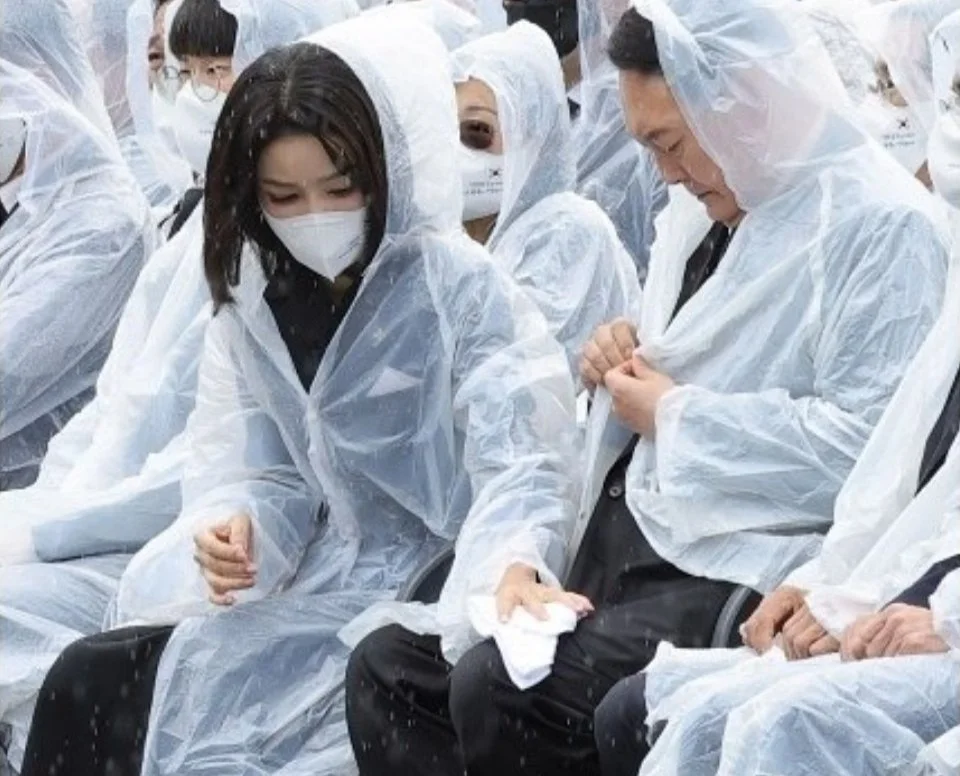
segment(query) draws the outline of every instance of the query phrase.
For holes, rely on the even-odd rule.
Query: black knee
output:
[[[352,727],[355,721],[358,725],[369,717],[378,694],[392,692],[402,670],[402,638],[405,630],[396,624],[378,629],[366,637],[351,651],[346,670],[345,687],[348,721]]]
[[[450,677],[450,715],[469,773],[489,770],[483,766],[496,760],[498,749],[506,746],[506,738],[512,735],[519,720],[518,715],[509,713],[523,694],[511,684],[496,644],[492,640],[481,643],[467,652],[454,667]]]
[[[597,708],[594,717],[595,739],[604,776],[636,775],[647,750],[645,721],[646,717],[645,678],[641,673],[620,681],[612,688]]]

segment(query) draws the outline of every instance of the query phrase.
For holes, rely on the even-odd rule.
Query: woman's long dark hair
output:
[[[258,163],[263,150],[277,138],[303,132],[318,138],[338,170],[358,187],[368,202],[367,232],[361,266],[370,262],[384,236],[388,199],[387,174],[381,128],[374,105],[359,79],[339,56],[315,44],[301,43],[266,53],[245,70],[232,89],[218,121],[207,167],[204,213],[204,268],[216,310],[233,300],[230,289],[240,283],[240,261],[243,244],[248,240],[258,253],[268,278],[277,268],[279,260],[289,260],[289,254],[262,217],[258,191]]]

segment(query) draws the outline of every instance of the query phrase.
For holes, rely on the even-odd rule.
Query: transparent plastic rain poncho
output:
[[[556,338],[566,351],[572,374],[578,376],[581,350],[598,326],[621,316],[636,317],[640,308],[640,289],[634,266],[609,220],[597,205],[573,193],[575,175],[568,110],[559,59],[547,34],[528,22],[518,22],[504,32],[491,34],[458,50],[453,56],[454,78],[461,82],[473,77],[488,85],[495,94],[503,144],[503,195],[496,225],[486,244],[491,253],[539,306]]]
[[[431,26],[451,52],[477,38],[481,33],[481,24],[476,15],[450,0],[404,0],[370,9],[372,13],[400,14],[402,18],[410,18]]]
[[[863,18],[870,18],[872,8],[866,0],[806,0],[801,7],[806,11],[825,46],[856,109],[856,115],[864,129],[892,154],[909,173],[915,174],[922,168],[926,159],[927,133],[927,121],[912,107],[901,102],[904,96],[895,89],[891,89],[880,79],[880,65],[882,58],[864,29]]]
[[[930,39],[938,24],[954,11],[960,10],[959,0],[887,0],[858,15],[861,30],[887,65],[893,82],[901,92],[908,104],[928,127],[933,122],[936,109],[932,83]]]
[[[653,155],[637,143],[626,129],[619,92],[619,74],[607,57],[606,47],[612,29],[628,6],[628,0],[579,0],[579,52],[582,77],[580,85],[580,113],[574,125],[572,144],[576,155],[577,191],[600,206],[612,220],[622,241],[634,260],[638,277],[642,284],[646,279],[650,247],[654,239],[654,219],[666,204],[667,192]]]
[[[37,467],[49,439],[78,408],[77,398],[90,391],[106,358],[117,322],[143,263],[152,250],[152,225],[147,205],[114,146],[70,106],[39,81],[18,68],[0,60],[0,84],[3,90],[0,117],[20,118],[27,123],[26,166],[18,196],[18,205],[0,231],[0,475]]]
[[[311,39],[342,57],[366,86],[383,129],[390,192],[386,236],[341,327],[328,349],[308,393],[303,390],[263,295],[267,280],[253,254],[245,254],[234,305],[226,307],[208,327],[196,409],[190,421],[191,455],[184,477],[184,508],[176,523],[137,554],[121,580],[114,622],[180,622],[161,660],[146,744],[145,773],[197,773],[213,767],[236,772],[345,773],[351,757],[344,721],[342,685],[348,650],[336,633],[374,602],[392,599],[406,579],[449,542],[456,541],[456,560],[437,607],[391,603],[375,616],[415,621],[439,634],[451,660],[475,642],[465,613],[468,595],[492,592],[510,562],[526,562],[554,582],[560,569],[578,494],[573,388],[565,360],[537,308],[462,230],[456,111],[447,54],[431,30],[401,20],[366,17],[334,26]],[[215,610],[192,558],[193,533],[240,510],[253,517],[257,583],[232,610]]]
[[[819,556],[793,573],[785,582],[813,591],[807,600],[821,623],[837,636],[860,615],[878,610],[922,576],[935,562],[960,552],[960,445],[955,444],[944,466],[918,496],[914,496],[926,439],[943,407],[960,364],[960,346],[955,335],[960,323],[960,276],[952,276],[942,313],[917,355],[837,499],[834,521]],[[837,657],[786,663],[779,648],[760,658],[749,650],[679,650],[664,644],[646,671],[649,724],[671,720],[644,764],[641,774],[697,776],[717,773],[722,740],[727,774],[742,776],[761,772],[750,758],[762,749],[757,721],[775,719],[778,704],[805,692],[804,683],[821,682],[840,687],[857,679],[837,672]],[[822,752],[847,751],[848,760],[837,759],[829,769],[811,753],[777,752],[783,774],[808,772],[788,770],[790,763],[810,763],[814,773],[856,776],[870,771],[853,767],[878,745],[889,746],[910,763],[923,743],[912,732],[902,731],[897,741],[893,722],[878,723],[876,713],[861,718],[856,711],[840,712],[840,701],[835,697],[828,716],[810,729],[823,731]],[[948,688],[947,707],[955,693],[957,668],[948,657],[902,675],[898,660],[875,661],[869,682],[894,705],[906,708],[922,700],[910,683],[925,675],[921,712],[933,703],[937,686]],[[960,594],[951,596],[943,586],[932,606],[942,634],[960,648]]]
[[[795,4],[739,0],[718,5],[704,0],[648,1],[636,7],[653,21],[667,83],[704,150],[718,163],[745,213],[715,273],[670,323],[688,257],[710,226],[698,202],[681,190],[662,215],[667,222],[655,245],[640,323],[641,355],[679,384],[658,403],[656,441],[640,440],[627,476],[627,501],[642,531],[660,555],[691,574],[736,582],[766,592],[816,552],[832,516],[835,497],[941,307],[947,259],[946,231],[933,198],[845,116],[849,102],[823,47]],[[610,398],[601,392],[588,431],[591,481],[582,515],[590,514],[601,481],[624,447],[610,444],[619,426],[606,418]]]
[[[129,93],[128,72],[137,68],[143,72],[144,83],[137,88],[148,91],[147,70],[147,43],[153,23],[153,0],[81,0],[74,3],[73,10],[82,34],[81,39],[98,80],[110,118],[124,157],[158,216],[163,217],[173,208],[191,182],[189,168],[169,152],[154,134],[141,131],[134,118],[133,100]],[[139,35],[128,37],[128,15],[140,17],[145,4],[148,17],[144,22],[146,27]],[[134,58],[140,60],[135,64],[130,61]]]
[[[181,479],[188,451],[186,422],[195,405],[199,363],[210,313],[209,292],[203,276],[202,206],[198,206],[180,232],[152,256],[138,279],[120,320],[110,353],[97,382],[95,397],[51,442],[36,484],[27,489],[0,494],[4,541],[0,546],[0,683],[0,722],[12,725],[11,763],[18,767],[36,694],[47,670],[66,643],[100,630],[130,554],[171,524],[181,510]]]

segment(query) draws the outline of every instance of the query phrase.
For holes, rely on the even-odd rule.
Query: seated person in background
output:
[[[573,193],[575,173],[569,119],[566,111],[559,62],[546,34],[528,22],[519,22],[503,32],[491,34],[457,50],[452,56],[459,111],[465,228],[472,238],[487,247],[493,257],[540,307],[555,337],[565,349],[573,376],[578,377],[579,351],[597,327],[613,318],[639,314],[640,289],[632,262],[610,221],[597,206]]]
[[[178,520],[136,554],[120,580],[114,622],[132,627],[78,641],[59,657],[39,695],[22,774],[47,774],[61,756],[87,776],[107,773],[111,757],[147,774],[279,771],[336,776],[349,772],[352,758],[345,725],[343,679],[349,649],[337,634],[374,603],[391,602],[388,614],[442,635],[456,649],[470,644],[465,600],[475,592],[491,594],[519,563],[547,582],[560,571],[579,492],[573,384],[566,361],[537,307],[462,229],[456,106],[448,53],[430,29],[398,18],[367,16],[333,26],[299,44],[267,53],[243,72],[224,105],[211,153],[204,211],[204,264],[216,310],[207,333],[183,479],[184,504]],[[435,612],[392,601],[407,578],[454,539],[458,557]],[[91,714],[113,734],[99,737],[90,727]],[[531,583],[531,595],[556,590]],[[81,682],[84,693],[61,692]]]
[[[37,481],[30,487],[0,494],[0,523],[3,531],[0,546],[0,642],[3,646],[3,668],[0,672],[0,725],[10,725],[12,735],[6,754],[15,767],[19,767],[36,696],[46,672],[68,643],[109,626],[109,606],[130,556],[175,520],[181,509],[181,479],[188,452],[186,424],[195,404],[200,356],[210,313],[210,294],[203,275],[203,208],[195,207],[182,230],[152,255],[140,275],[124,309],[91,402],[52,438]],[[246,15],[230,34],[246,35],[255,27],[258,45],[288,42],[286,36],[313,31],[316,19],[295,4],[248,0]]]
[[[606,774],[636,774],[647,750],[650,729],[657,734],[656,744],[643,763],[642,774],[751,776],[772,771],[781,774],[829,773],[836,776],[886,773],[913,765],[921,746],[960,722],[956,687],[960,678],[954,659],[940,654],[960,646],[960,491],[956,490],[960,469],[960,341],[960,283],[952,279],[942,313],[913,362],[837,500],[833,524],[817,557],[797,570],[761,603],[742,631],[749,649],[707,653],[666,648],[641,676],[631,677],[612,690],[598,710],[596,735]],[[930,172],[957,215],[960,204],[960,145],[953,86],[960,61],[960,11],[945,20],[934,39],[934,67],[941,110],[931,135]],[[839,665],[839,658],[863,663]]]
[[[587,348],[583,376],[605,388],[595,396],[587,437],[588,493],[571,547],[572,566],[564,587],[589,599],[596,612],[559,639],[550,675],[524,692],[516,688],[492,640],[457,657],[435,638],[393,626],[375,632],[354,650],[347,673],[348,722],[361,773],[596,774],[600,769],[593,728],[593,710],[617,681],[646,666],[662,639],[687,647],[708,645],[720,609],[735,583],[768,591],[815,552],[833,513],[834,499],[940,309],[947,261],[946,231],[931,196],[846,117],[841,85],[821,45],[791,2],[687,0],[670,5],[652,0],[625,14],[610,41],[611,60],[620,68],[625,111],[632,133],[656,155],[665,181],[684,186],[661,216],[638,334],[624,322],[601,330]],[[503,598],[532,596],[530,570],[521,568],[500,589]]]
[[[14,66],[0,61],[3,97],[0,107],[0,281],[0,491],[27,486],[34,481],[49,440],[92,396],[94,384],[107,355],[121,312],[153,244],[153,227],[147,203],[113,143],[39,80]]]
[[[624,245],[633,258],[641,285],[646,280],[651,246],[655,238],[654,221],[667,202],[667,190],[652,152],[636,142],[624,124],[617,71],[607,56],[606,48],[612,28],[629,5],[628,0],[579,0],[579,54],[582,76],[579,86],[580,112],[574,125],[573,145],[577,155],[577,191],[586,198],[596,202],[611,219]]]

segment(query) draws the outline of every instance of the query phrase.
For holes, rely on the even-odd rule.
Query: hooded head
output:
[[[204,250],[207,273],[216,303],[230,301],[230,287],[239,284],[243,243],[248,242],[258,251],[268,276],[277,260],[290,256],[332,282],[351,268],[363,272],[389,246],[423,232],[459,233],[460,196],[458,183],[449,173],[456,168],[456,113],[447,54],[437,35],[420,24],[397,19],[370,17],[336,25],[294,46],[268,52],[243,73],[226,101],[211,155],[205,211],[207,237]]]
[[[879,54],[865,37],[859,23],[870,11],[870,6],[863,0],[853,0],[840,4],[827,0],[801,3],[801,8],[806,12],[830,56],[853,104],[861,126],[912,175],[922,172],[926,158],[926,130],[924,123],[904,98],[891,79],[888,68]]]
[[[104,103],[104,98],[77,30],[77,25],[65,0],[45,0],[39,3],[34,0],[3,0],[0,16],[0,55],[7,61],[35,75],[56,93],[70,102],[98,129],[108,138],[114,133]]]
[[[496,210],[476,214],[490,216],[498,213],[496,227],[487,243],[492,246],[518,217],[549,195],[572,190],[575,180],[569,115],[560,63],[549,37],[539,28],[527,22],[520,22],[502,32],[488,35],[457,50],[452,56],[454,79],[457,83],[462,167],[466,173],[472,171],[465,183],[465,198],[481,187],[476,175],[487,171],[487,179],[497,173],[488,183],[499,191],[499,203],[491,201]],[[468,201],[465,216],[469,219],[471,213]],[[485,169],[477,160],[488,161]]]
[[[948,16],[938,27],[932,38],[932,83],[936,109],[934,125],[931,130],[928,150],[930,175],[936,192],[954,208],[960,209],[960,10]]]
[[[931,126],[934,118],[934,102],[932,85],[930,37],[939,23],[959,7],[956,0],[888,0],[865,10],[858,17],[858,23],[865,38],[877,53],[891,80],[912,110],[926,127]]]
[[[108,168],[116,170],[118,175],[126,176],[127,172],[115,143],[100,132],[67,101],[31,74],[0,59],[0,138],[0,165],[4,168],[0,183],[5,182],[16,163],[22,159],[24,167],[18,198],[19,206],[28,213],[44,211],[53,195],[64,187],[73,184],[82,189],[84,180],[93,178],[97,171]]]
[[[681,183],[704,202],[712,218],[731,224],[738,222],[741,212],[753,210],[835,165],[838,159],[869,142],[864,132],[855,126],[843,86],[818,37],[793,2],[772,0],[731,0],[721,3],[710,0],[637,0],[634,13],[625,15],[610,41],[610,55],[621,72],[621,92],[629,130],[655,154],[667,183]],[[647,33],[640,29],[647,20]]]
[[[358,10],[354,0],[333,0],[326,2],[311,0],[184,0],[178,9],[175,4],[168,11],[169,49],[190,74],[189,82],[177,95],[174,129],[181,152],[197,173],[204,173],[215,124],[233,84],[244,68],[268,49],[290,43],[303,36],[355,14]]]

